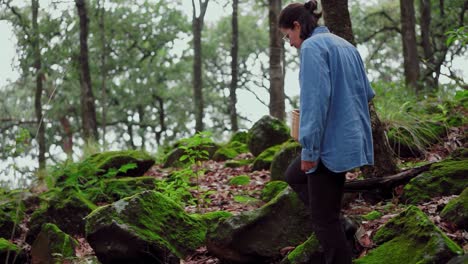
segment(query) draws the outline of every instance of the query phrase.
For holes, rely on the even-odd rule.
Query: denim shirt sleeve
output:
[[[326,121],[330,98],[331,88],[330,71],[325,51],[318,48],[305,47],[301,51],[301,58],[299,79],[300,85],[300,116],[299,139],[302,146],[301,159],[307,161],[317,161],[319,157],[321,142]]]

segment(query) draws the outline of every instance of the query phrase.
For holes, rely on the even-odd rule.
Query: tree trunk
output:
[[[158,111],[159,115],[160,130],[158,131],[157,132],[155,126],[153,130],[154,131],[156,139],[157,144],[160,145],[160,141],[162,136],[162,133],[166,131],[165,119],[164,102],[161,96],[155,96],[154,98],[158,103],[159,113]]]
[[[67,154],[67,158],[71,160],[72,159],[73,149],[73,134],[70,123],[66,116],[62,116],[60,119],[60,122],[62,126],[64,132],[63,141],[63,149],[66,154]]]
[[[398,170],[392,149],[391,149],[385,134],[385,129],[376,112],[372,101],[369,106],[371,121],[374,150],[374,166],[365,166],[361,169],[367,178],[380,177],[386,175],[395,174]],[[347,8],[347,1],[339,1],[323,1],[323,10],[325,18],[325,23],[329,25],[329,29],[336,34],[338,33],[344,35],[337,35],[343,38],[354,41],[354,37],[349,37],[353,35],[351,23],[350,21],[346,22],[341,20],[344,18],[350,19],[349,12]],[[335,24],[334,20],[341,21]],[[341,25],[350,25],[341,28]],[[338,10],[343,13],[339,13],[335,10]]]
[[[81,97],[81,108],[83,128],[85,142],[91,141],[95,141],[98,139],[96,115],[94,97],[92,89],[90,72],[89,68],[88,47],[87,41],[88,35],[88,18],[86,6],[86,0],[75,0],[75,2],[78,12],[80,23],[80,55],[79,59],[80,65],[80,75]]]
[[[204,113],[204,105],[202,87],[203,87],[202,72],[202,56],[201,35],[203,27],[204,20],[204,16],[206,11],[209,0],[199,1],[200,5],[200,11],[198,17],[196,14],[196,9],[194,0],[192,0],[193,14],[192,26],[193,36],[194,55],[193,66],[193,91],[195,110],[195,119],[196,123],[195,128],[196,132],[203,131],[204,127],[203,119]]]
[[[422,44],[424,55],[424,59],[426,62],[426,69],[423,78],[426,87],[432,88],[432,90],[436,90],[438,86],[438,82],[433,75],[435,68],[433,49],[431,41],[431,32],[430,28],[431,24],[431,0],[420,0],[420,13],[421,19],[420,23],[421,31]]]
[[[321,1],[323,8],[323,13],[325,24],[330,30],[333,33],[345,39],[354,45],[356,45],[353,32],[352,27],[350,16],[348,9],[348,0],[327,0],[325,1]]]
[[[231,130],[235,133],[238,129],[237,112],[236,108],[237,98],[236,94],[238,79],[238,0],[234,0],[232,5],[233,9],[232,18],[232,38],[231,55],[232,59],[231,64],[231,79],[229,101],[229,112],[231,123]]]
[[[269,70],[270,80],[270,86],[269,90],[270,96],[269,111],[270,115],[284,121],[285,119],[285,98],[283,80],[284,78],[282,68],[282,56],[284,47],[282,41],[280,32],[278,26],[278,17],[281,10],[281,0],[269,0],[269,27],[270,45],[269,60],[270,66]]]
[[[102,6],[100,5],[101,1],[98,0],[98,9],[100,12],[99,22],[99,26],[101,38],[101,58],[100,56],[101,62],[101,94],[102,116],[101,126],[102,128],[102,134],[103,148],[106,149],[107,147],[106,139],[107,107],[107,101],[106,80],[107,76],[106,59],[107,51],[106,47],[105,28],[104,20],[105,12],[104,3],[105,5],[105,0],[102,0]]]
[[[405,83],[409,86],[414,89],[416,93],[420,93],[421,88],[419,84],[418,85],[420,68],[419,67],[419,60],[417,50],[417,46],[415,30],[415,19],[414,4],[414,0],[400,0],[401,20],[402,27],[401,32],[403,48],[404,63]]]
[[[32,43],[34,55],[34,66],[36,70],[36,81],[35,104],[35,112],[38,126],[37,131],[37,139],[39,147],[39,170],[45,169],[46,165],[45,153],[46,151],[45,132],[42,111],[42,103],[41,101],[43,89],[43,75],[41,58],[40,45],[40,38],[38,26],[38,14],[39,4],[38,0],[32,0],[32,24],[33,36]]]

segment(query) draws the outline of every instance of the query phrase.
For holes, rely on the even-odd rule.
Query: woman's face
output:
[[[301,28],[300,24],[296,21],[293,23],[293,27],[292,29],[288,28],[280,28],[280,30],[283,35],[283,39],[285,42],[289,42],[290,45],[298,49],[299,49],[303,41],[300,37]]]

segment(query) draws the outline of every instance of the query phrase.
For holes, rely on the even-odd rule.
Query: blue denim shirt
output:
[[[315,29],[309,38],[302,43],[300,50],[300,71],[299,75],[300,87],[300,117],[299,140],[302,146],[301,159],[307,161],[322,161],[327,168],[334,172],[343,172],[360,166],[373,164],[373,150],[372,135],[368,103],[375,95],[368,81],[362,60],[356,48],[345,40],[329,32],[328,27],[320,26]],[[308,173],[315,171],[313,167]]]

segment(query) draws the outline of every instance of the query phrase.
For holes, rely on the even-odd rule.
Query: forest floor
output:
[[[195,197],[208,191],[214,191],[209,196],[202,199],[203,205],[198,208],[191,206],[185,208],[187,212],[192,213],[196,212],[203,213],[222,210],[231,212],[235,215],[245,211],[249,211],[260,207],[265,203],[260,200],[260,195],[264,185],[271,179],[269,170],[253,171],[249,165],[236,168],[226,168],[223,162],[207,161],[202,164],[201,169],[205,171],[204,175],[198,179],[198,190],[192,191]],[[393,217],[399,214],[406,207],[398,202],[398,198],[403,189],[403,185],[394,188],[394,197],[390,199],[370,202],[360,194],[355,194],[349,203],[344,206],[343,213],[349,217],[364,215],[373,211],[378,211],[383,215],[379,218],[371,221],[363,221],[355,237],[358,242],[355,249],[356,257],[362,257],[375,246],[371,240],[377,230]],[[466,253],[468,250],[468,231],[457,229],[449,223],[443,221],[439,215],[446,204],[456,196],[446,196],[444,197],[435,197],[430,201],[418,205],[443,232],[463,248]],[[439,143],[433,146],[422,158],[402,160],[400,162],[402,170],[420,163],[437,161],[445,158],[456,148],[463,145],[461,141],[462,136],[468,127],[450,129],[448,136]],[[181,262],[187,264],[199,264],[204,263],[211,264],[220,263],[219,259],[213,256],[207,251],[206,247],[202,247],[193,255]],[[171,171],[156,165],[145,174],[164,179]],[[248,175],[251,182],[247,185],[229,185],[229,179],[240,175]],[[356,179],[359,173],[347,173],[347,180],[351,181]],[[244,154],[236,158],[241,159],[252,158],[251,154]],[[245,199],[239,200],[238,196],[257,198],[250,201]],[[281,251],[285,255],[294,248],[288,247]]]

